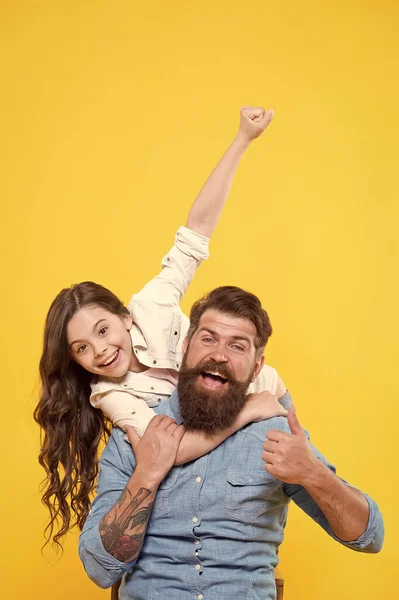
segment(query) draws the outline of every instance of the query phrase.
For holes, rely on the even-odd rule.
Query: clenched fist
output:
[[[249,141],[259,137],[268,126],[272,120],[275,112],[272,110],[265,111],[264,107],[243,107],[240,112],[240,120],[239,135]]]

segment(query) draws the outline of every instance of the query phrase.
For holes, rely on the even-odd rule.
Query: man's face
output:
[[[245,402],[247,387],[256,377],[263,365],[263,356],[258,357],[255,345],[256,329],[251,321],[226,314],[210,308],[202,316],[198,327],[186,348],[184,359],[180,372],[178,388],[180,408],[184,423],[187,429],[200,429],[212,433],[232,425]]]

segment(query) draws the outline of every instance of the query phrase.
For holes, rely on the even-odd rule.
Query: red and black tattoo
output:
[[[137,494],[133,497],[126,487],[117,503],[111,511],[101,519],[99,527],[100,534],[105,550],[121,562],[129,562],[136,559],[139,553],[145,534],[153,503],[154,502],[144,503],[153,492],[145,488],[140,488]]]

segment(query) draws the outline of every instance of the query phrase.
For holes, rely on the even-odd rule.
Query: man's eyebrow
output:
[[[199,334],[201,332],[208,332],[210,334],[215,337],[219,337],[218,333],[215,331],[207,327],[202,327],[198,330]]]
[[[94,334],[94,332],[97,327],[101,322],[107,320],[104,318],[100,319],[94,324],[92,331]],[[83,340],[78,339],[70,343],[69,346],[72,347],[73,345],[74,344],[82,342]]]
[[[244,335],[235,335],[231,338],[237,341],[242,341],[247,342],[250,346],[252,342],[250,338]]]
[[[247,342],[251,347],[252,341],[249,337],[242,334],[238,334],[240,335],[236,335],[230,336],[232,340]],[[198,330],[200,334],[202,332],[207,332],[213,336],[217,338],[220,338],[219,334],[215,331],[207,327],[202,327]]]

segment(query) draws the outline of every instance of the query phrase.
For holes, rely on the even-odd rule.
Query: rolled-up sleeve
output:
[[[369,507],[369,517],[367,527],[365,531],[358,539],[351,541],[343,541],[335,535],[330,526],[325,515],[307,491],[301,485],[285,484],[284,491],[298,506],[316,522],[334,539],[341,544],[353,550],[366,553],[376,553],[380,551],[382,547],[384,538],[384,525],[382,515],[376,502],[366,494],[359,489],[366,499]],[[317,458],[323,462],[330,470],[336,473],[335,467],[312,445],[313,451]],[[344,480],[341,480],[347,485],[351,487],[349,483]]]
[[[181,225],[176,234],[174,245],[170,251],[162,258],[162,271],[147,284],[144,287],[141,291],[133,296],[129,308],[132,313],[134,308],[144,302],[155,302],[161,305],[173,306],[177,306],[180,302],[185,292],[192,280],[197,269],[203,260],[207,259],[209,255],[209,238],[195,232]]]
[[[126,426],[130,426],[134,427],[140,437],[143,435],[151,419],[156,415],[153,409],[148,406],[146,402],[136,397],[129,392],[116,390],[103,394],[98,394],[90,401],[93,407],[100,409],[112,422],[116,426],[126,431]]]
[[[103,453],[100,463],[100,471],[96,497],[93,503],[79,540],[79,555],[86,571],[91,580],[102,588],[110,587],[126,573],[132,571],[136,561],[125,563],[119,561],[107,552],[103,545],[99,531],[99,524],[101,519],[114,506],[128,482],[134,470],[134,457],[131,448],[123,439],[124,433],[119,429],[115,429]]]

